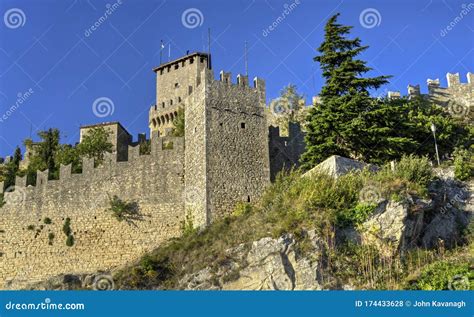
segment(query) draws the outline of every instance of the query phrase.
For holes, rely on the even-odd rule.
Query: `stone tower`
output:
[[[152,135],[159,136],[166,135],[172,129],[172,120],[177,114],[179,108],[183,109],[185,114],[185,189],[184,196],[185,210],[196,226],[205,226],[215,219],[230,213],[238,202],[252,202],[259,197],[270,180],[268,141],[268,132],[265,115],[265,82],[255,77],[252,87],[249,86],[248,77],[238,74],[236,83],[232,82],[231,74],[221,71],[219,80],[215,80],[208,55],[203,53],[193,53],[155,68],[157,79],[157,104],[151,107],[149,121]]]
[[[149,118],[150,136],[156,135],[163,136],[169,134],[173,126],[172,122],[177,115],[180,108],[184,108],[184,99],[193,93],[193,90],[197,83],[200,74],[202,70],[208,67],[208,55],[203,53],[194,53],[161,65],[154,69],[156,76],[156,104],[151,107],[149,113]]]

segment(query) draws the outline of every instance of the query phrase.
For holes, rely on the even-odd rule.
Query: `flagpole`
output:
[[[171,51],[171,43],[169,43],[169,47],[168,58],[168,63],[170,61]]]
[[[163,40],[161,40],[160,47],[160,66],[162,63],[162,52],[164,47]]]

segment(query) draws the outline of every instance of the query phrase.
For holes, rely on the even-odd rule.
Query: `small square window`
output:
[[[171,98],[170,103],[170,105],[173,105],[173,100]]]
[[[175,83],[174,87],[177,88],[179,88],[179,83]]]
[[[177,63],[175,66],[175,69],[178,69],[179,67],[179,65]]]
[[[182,101],[181,97],[178,97],[178,102],[181,102]]]
[[[218,124],[222,127],[223,125],[222,121],[221,123]]]
[[[165,102],[162,102],[162,108],[165,108]]]
[[[190,60],[190,64],[193,64],[194,62],[194,58],[191,58]]]
[[[242,129],[245,129],[246,128],[246,124],[245,123],[241,123],[240,125]]]

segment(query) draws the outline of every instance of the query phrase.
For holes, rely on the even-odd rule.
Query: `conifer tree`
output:
[[[306,140],[307,150],[302,159],[305,167],[309,169],[332,154],[362,159],[369,157],[378,141],[377,134],[383,132],[383,128],[371,124],[366,118],[374,105],[373,101],[369,94],[369,89],[376,89],[387,83],[390,76],[381,76],[369,78],[362,77],[362,75],[370,71],[370,67],[366,66],[366,62],[355,58],[369,46],[362,46],[359,38],[351,39],[346,38],[352,27],[342,25],[337,23],[338,13],[329,19],[325,27],[325,39],[318,49],[321,54],[313,59],[320,63],[325,83],[320,95],[322,103],[312,108],[308,116]]]

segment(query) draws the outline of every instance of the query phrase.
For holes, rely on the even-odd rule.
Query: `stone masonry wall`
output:
[[[92,160],[83,160],[83,174],[71,174],[71,166],[62,166],[59,180],[47,181],[47,171],[38,173],[38,182],[36,187],[24,187],[25,178],[17,178],[16,191],[4,194],[8,203],[0,209],[0,288],[16,289],[25,285],[57,274],[94,272],[125,264],[138,258],[144,253],[153,249],[162,241],[181,235],[181,225],[184,218],[183,192],[184,188],[184,143],[182,138],[154,138],[152,142],[152,154],[140,156],[138,147],[129,147],[129,160],[125,162],[116,162],[116,156],[108,155],[105,165],[95,168]],[[118,221],[109,210],[109,198],[116,194],[120,199],[135,202],[139,211],[139,217],[131,222]],[[70,218],[74,245],[70,247],[66,246],[66,236],[62,230],[66,218]],[[163,143],[173,142],[173,149],[163,148]],[[47,225],[44,218],[50,218],[52,223]],[[54,234],[54,239],[49,239],[49,234]]]
[[[233,84],[221,77],[221,81],[215,80],[209,80],[209,86],[206,95],[206,117],[207,133],[206,140],[207,158],[208,210],[211,222],[215,219],[226,215],[233,211],[237,202],[252,202],[259,198],[270,181],[268,150],[268,133],[264,111],[265,105],[265,90],[264,82],[260,79],[254,79],[253,87],[249,87],[247,76],[237,75],[237,84]]]
[[[298,167],[299,165],[300,156],[305,152],[304,132],[301,129],[299,123],[289,122],[288,137],[282,136],[281,135],[279,127],[269,126],[269,146],[270,170],[271,180],[274,181],[278,173],[283,170],[289,170],[294,167]]]

